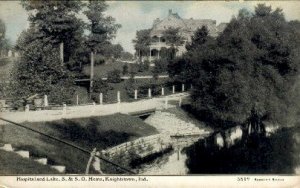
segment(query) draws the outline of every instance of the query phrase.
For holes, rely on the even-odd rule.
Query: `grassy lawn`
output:
[[[129,80],[124,80],[119,83],[109,83],[112,89],[108,91],[107,95],[105,97],[103,102],[106,103],[116,103],[117,101],[117,92],[120,91],[121,97],[121,101],[124,102],[130,102],[135,101],[134,98],[129,96],[126,90],[126,85]],[[136,83],[151,83],[151,79],[138,79],[137,78]],[[168,86],[170,87],[165,87],[165,95],[173,94],[172,93],[172,86]],[[169,82],[169,78],[163,78],[156,81],[159,83],[164,84],[168,82]],[[138,99],[141,99],[141,96],[139,92],[138,95]],[[176,93],[179,89],[180,89],[178,85]],[[143,98],[147,98],[149,97],[145,97]],[[135,93],[131,94],[134,95],[134,94]],[[152,94],[153,96],[155,95],[153,94]]]
[[[133,140],[140,137],[151,135],[157,133],[156,129],[145,123],[139,118],[121,114],[100,117],[82,118],[67,120],[61,120],[50,122],[24,123],[26,126],[75,144],[91,151],[95,147],[100,150],[120,144],[127,141]],[[10,124],[4,126],[3,142],[10,143],[16,148],[30,150],[33,156],[38,157],[46,157],[49,159],[49,163],[61,165],[66,165],[66,173],[72,173],[79,174],[84,173],[89,156],[86,154],[78,150],[44,137],[35,133],[30,132],[22,128]]]
[[[15,153],[0,150],[0,174],[6,175],[13,174],[11,175],[18,174],[59,174],[59,172],[53,169],[48,166],[42,165],[29,159],[22,158],[22,157]]]
[[[115,69],[122,71],[123,67],[126,63],[120,62],[113,62],[109,63],[101,65],[96,65],[94,68],[94,72],[95,78],[98,78],[107,77],[107,72],[111,71]],[[89,76],[90,74],[90,65],[86,65],[83,69],[83,72],[84,74]]]
[[[129,66],[127,67],[133,66],[137,66],[133,64],[123,63],[125,62],[111,62],[111,63],[100,65],[96,65],[94,68],[94,74],[96,79],[99,78],[107,77],[107,74],[108,72],[113,70],[116,69],[120,70],[122,73],[123,67],[126,64]],[[142,76],[149,75],[153,75],[152,71],[151,73],[152,67],[150,67],[148,71],[141,72],[137,72],[136,76]],[[83,73],[88,76],[90,75],[90,65],[86,65],[83,69]],[[128,74],[124,76],[129,76],[129,74]],[[166,72],[165,74],[167,74]],[[122,74],[121,76],[123,76]]]

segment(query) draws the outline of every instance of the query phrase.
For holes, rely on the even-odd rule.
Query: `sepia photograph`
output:
[[[300,173],[300,1],[114,1],[92,0],[14,0],[0,2],[0,188],[13,186],[4,180],[9,176],[19,183],[44,181],[68,181],[137,182],[141,184],[152,177],[180,178],[189,177],[195,179],[210,176],[239,175],[236,181],[262,181],[269,183],[284,182],[283,176],[299,177]],[[254,175],[266,177],[257,180]],[[272,175],[278,178],[265,178]]]

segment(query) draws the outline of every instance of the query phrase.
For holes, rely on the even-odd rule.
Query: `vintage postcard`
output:
[[[296,187],[300,185],[300,7],[300,1],[125,1],[79,0],[0,0],[0,188],[23,187],[92,187],[96,186],[115,187],[197,187],[201,185],[208,187],[235,187],[239,186],[254,187]]]

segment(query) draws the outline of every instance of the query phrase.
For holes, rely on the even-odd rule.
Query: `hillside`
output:
[[[136,139],[142,136],[152,135],[157,133],[156,129],[145,123],[141,119],[121,114],[116,114],[108,116],[62,120],[50,122],[28,123],[24,123],[26,126],[50,135],[54,136],[82,147],[86,149],[91,150],[96,147],[99,150],[114,146],[127,141]],[[79,174],[84,173],[89,156],[86,154],[78,150],[26,130],[10,124],[2,127],[3,133],[2,135],[4,143],[11,143],[15,148],[20,149],[29,150],[35,157],[47,157],[50,163],[62,165],[66,165],[66,173],[72,173]]]
[[[95,65],[94,70],[94,75],[96,79],[99,78],[107,77],[107,73],[115,69],[117,69],[121,71],[122,73],[123,67],[123,66],[127,64],[129,68],[130,67],[136,67],[133,69],[138,69],[138,65],[136,64],[131,64],[118,61],[114,62],[111,62],[107,64],[97,65]],[[150,67],[149,70],[141,72],[137,72],[136,75],[137,76],[153,75],[152,71],[152,67]],[[90,76],[90,66],[89,64],[84,66],[83,71],[84,75]],[[129,76],[129,74],[125,75],[128,76]]]
[[[59,172],[47,166],[40,164],[29,159],[22,158],[22,157],[12,152],[9,152],[0,150],[0,174],[6,175],[23,174],[59,174]]]

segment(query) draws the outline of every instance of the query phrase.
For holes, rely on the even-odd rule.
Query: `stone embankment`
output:
[[[198,127],[192,122],[188,122],[183,120],[179,118],[174,114],[169,112],[157,111],[156,113],[145,120],[145,123],[147,123],[156,128],[160,133],[160,134],[166,136],[164,137],[168,137],[176,135],[203,135],[209,133],[203,128],[201,129]]]
[[[102,150],[102,154],[108,157],[120,156],[121,155],[127,155],[129,159],[133,151],[137,156],[142,158],[155,153],[163,151],[171,147],[176,148],[180,143],[181,147],[190,145],[200,138],[208,135],[210,133],[204,129],[198,127],[191,122],[187,122],[179,118],[175,114],[168,112],[157,111],[147,118],[145,122],[156,128],[159,132],[159,134],[144,137],[109,148],[105,150]],[[175,139],[171,137],[177,135],[196,135],[196,137],[192,137],[188,139]]]

